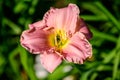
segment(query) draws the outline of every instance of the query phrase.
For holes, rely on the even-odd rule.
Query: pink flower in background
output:
[[[79,8],[74,4],[69,4],[68,7],[62,8],[60,9],[56,8],[52,8],[44,15],[43,20],[39,21],[29,25],[29,27],[30,29],[23,32],[21,36],[21,40],[20,41],[22,46],[32,53],[36,54],[40,54],[41,60],[42,65],[50,72],[53,72],[56,67],[63,61],[61,60],[66,60],[70,62],[78,63],[79,64],[83,64],[83,61],[88,58],[92,56],[92,49],[91,45],[88,41],[92,36],[91,32],[90,31],[87,27],[87,26],[83,20],[84,19],[79,18]]]

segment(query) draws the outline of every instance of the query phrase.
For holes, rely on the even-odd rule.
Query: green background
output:
[[[71,80],[120,80],[120,9],[119,11],[120,5],[120,0],[0,0],[0,80],[62,80],[66,77],[72,76],[74,78]],[[87,60],[84,64],[80,65],[69,63],[67,63],[63,62],[52,74],[48,73],[48,75],[45,79],[39,78],[36,76],[34,67],[35,63],[35,59],[36,55],[31,54],[22,47],[21,48],[20,41],[20,36],[22,32],[23,31],[27,29],[28,29],[28,24],[35,22],[42,19],[45,12],[50,9],[51,6],[59,8],[64,7],[70,3],[75,3],[80,9],[80,17],[82,17],[88,25],[93,34],[93,38],[89,41],[92,45],[93,49],[93,56],[92,58]],[[71,65],[73,69],[68,72],[64,72],[63,70],[66,65]]]

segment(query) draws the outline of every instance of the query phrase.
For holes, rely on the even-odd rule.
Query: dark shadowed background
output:
[[[0,0],[0,80],[120,80],[120,9],[119,11],[120,5],[120,0]],[[67,6],[70,3],[75,3],[80,9],[80,17],[82,17],[88,25],[93,34],[93,38],[90,41],[93,47],[93,56],[92,58],[87,60],[84,64],[80,65],[63,62],[55,71],[51,74],[44,70],[40,64],[39,60],[39,55],[37,55],[31,54],[22,47],[21,48],[20,41],[20,36],[23,30],[28,29],[28,24],[41,20],[45,12],[50,9],[51,6],[56,7],[58,8]]]

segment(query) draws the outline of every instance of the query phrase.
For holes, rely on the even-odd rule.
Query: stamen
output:
[[[55,46],[57,46],[57,40],[56,33],[54,37]]]
[[[49,38],[49,42],[52,47],[56,47],[54,48],[59,52],[61,52],[61,49],[66,46],[66,45],[68,42],[68,38],[66,32],[63,30],[58,30],[56,31],[52,34],[51,34]],[[54,43],[53,44],[53,42],[54,42]]]

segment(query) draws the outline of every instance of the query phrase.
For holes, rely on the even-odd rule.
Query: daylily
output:
[[[80,14],[79,8],[74,4],[69,4],[68,7],[57,9],[59,8],[53,8],[53,7],[44,15],[43,20],[39,21],[29,25],[29,27],[30,29],[23,32],[21,36],[21,40],[20,41],[22,46],[32,53],[36,54],[40,54],[40,57],[41,63],[48,71],[52,73],[56,68],[62,61],[63,60],[67,60],[65,61],[81,64],[83,64],[83,61],[92,56],[92,49],[91,45],[88,41],[92,36],[91,32],[90,31],[85,23],[82,18],[79,17],[79,12]]]

